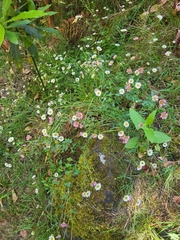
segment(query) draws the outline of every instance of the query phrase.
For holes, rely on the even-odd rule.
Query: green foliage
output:
[[[31,56],[37,59],[38,54],[37,53],[37,49],[35,49],[35,45],[33,43],[33,39],[36,38],[43,41],[43,37],[39,31],[34,26],[33,20],[46,16],[54,15],[57,12],[44,12],[50,5],[46,6],[46,7],[39,10],[35,10],[35,6],[33,1],[29,0],[21,6],[16,10],[13,9],[13,4],[12,0],[2,0],[2,8],[0,26],[1,35],[0,36],[0,46],[1,46],[5,37],[10,41],[11,45],[11,49],[10,51],[12,59],[20,69],[21,67],[21,57],[19,45],[20,45],[24,48],[28,47],[27,48]],[[28,11],[21,12],[21,9],[27,4]],[[51,31],[55,34],[59,34],[59,32],[55,29]],[[29,24],[33,23],[33,27]],[[42,30],[46,31],[46,27]],[[17,45],[16,48],[13,44]]]
[[[152,143],[161,143],[166,142],[171,140],[171,138],[164,133],[163,132],[155,131],[151,128],[150,127],[153,123],[155,119],[156,112],[157,112],[156,110],[154,111],[144,120],[140,114],[136,111],[134,109],[130,108],[129,111],[130,117],[136,128],[138,130],[142,129],[148,141],[149,141]],[[130,139],[126,145],[125,147],[128,148],[135,148],[139,146],[138,141],[140,141],[140,138],[136,137],[135,137],[131,139]]]

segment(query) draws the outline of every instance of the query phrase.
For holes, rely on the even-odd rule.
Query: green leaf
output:
[[[148,126],[152,125],[153,122],[155,118],[156,112],[156,110],[154,111],[150,114],[149,115],[145,121],[145,125]]]
[[[2,45],[4,38],[5,32],[5,30],[3,26],[4,25],[0,25],[0,47]]]
[[[23,20],[21,21],[14,22],[7,26],[6,28],[14,28],[26,25],[32,22],[29,20]]]
[[[28,10],[35,10],[36,8],[34,3],[33,0],[29,0],[27,1],[28,3]]]
[[[18,20],[35,18],[39,18],[43,16],[45,16],[48,14],[38,10],[29,10],[31,11],[27,11],[23,12],[16,16],[8,20],[7,23],[9,22],[13,22]]]
[[[47,5],[39,8],[37,9],[43,12],[47,10],[51,5],[52,4],[49,4]]]
[[[145,127],[145,126],[141,128],[144,130],[146,138],[152,143],[154,142],[154,130],[151,128]]]
[[[5,35],[10,42],[16,44],[18,44],[18,35],[16,33],[6,30]]]
[[[38,30],[30,26],[26,25],[24,26],[23,27],[23,28],[27,34],[28,34],[36,38],[41,40],[43,37]]]
[[[51,16],[56,14],[58,13],[53,11],[50,11],[46,12],[47,17],[48,16]]]
[[[2,16],[4,20],[7,14],[7,12],[11,4],[12,0],[3,0],[2,3]]]
[[[35,58],[37,61],[38,57],[38,52],[34,44],[32,43],[28,48],[28,50],[31,56]]]
[[[129,112],[131,119],[135,126],[138,131],[140,129],[139,124],[142,123],[143,123],[144,125],[145,121],[142,117],[138,112],[131,108],[130,107]]]
[[[52,28],[41,27],[37,27],[38,29],[51,33],[61,36],[62,36],[60,32],[56,29]]]
[[[10,52],[14,62],[15,62],[18,68],[21,68],[21,61],[22,63],[21,59],[22,61],[19,49],[19,45],[18,45],[11,43],[10,48]]]
[[[29,47],[32,43],[32,39],[30,37],[23,35],[21,35],[21,40],[22,40],[24,45],[27,47]]]
[[[125,148],[130,148],[128,149],[136,148],[138,143],[139,138],[137,137],[132,137],[134,138],[130,138],[125,146]]]
[[[162,132],[156,131],[154,131],[154,141],[152,142],[157,143],[161,143],[166,142],[171,140],[171,138],[169,136]]]

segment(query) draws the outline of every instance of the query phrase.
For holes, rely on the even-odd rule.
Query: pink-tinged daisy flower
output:
[[[74,121],[72,125],[76,128],[78,128],[80,123],[78,121]]]
[[[65,228],[67,227],[67,224],[64,222],[60,224],[60,227]]]
[[[137,69],[141,75],[144,71],[144,68],[142,67],[141,67]]]
[[[129,82],[128,83],[127,81],[126,86],[125,88],[127,92],[130,92],[132,88]]]
[[[135,41],[139,40],[139,37],[137,36],[132,39]]]
[[[159,107],[162,107],[166,105],[166,100],[164,99],[160,99],[159,102]]]
[[[132,73],[132,69],[130,68],[126,70],[126,73],[131,74]]]
[[[76,115],[77,119],[80,119],[78,120],[83,119],[83,115],[84,117],[83,113],[79,112],[77,112]]]
[[[53,117],[48,117],[48,125],[52,125],[54,121]]]
[[[27,141],[33,138],[32,137],[32,136],[28,134],[26,137],[26,139]]]
[[[97,138],[98,135],[96,134],[92,134],[92,138]]]
[[[91,187],[95,187],[97,183],[98,182],[92,181],[90,184]]]
[[[167,119],[168,115],[168,113],[166,112],[162,112],[160,116],[161,119]]]

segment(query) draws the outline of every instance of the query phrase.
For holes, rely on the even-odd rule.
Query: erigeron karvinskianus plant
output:
[[[134,148],[138,148],[141,144],[142,140],[147,140],[151,143],[156,143],[158,144],[166,142],[171,140],[171,138],[164,133],[159,131],[155,131],[151,126],[153,123],[155,118],[156,112],[156,110],[149,114],[149,116],[145,119],[136,111],[134,109],[130,108],[129,111],[130,117],[135,126],[135,127],[138,132],[137,136],[130,139],[129,140],[125,146],[125,148],[133,149]]]
[[[56,12],[45,12],[51,5],[47,5],[36,10],[35,4],[34,4],[33,0],[28,0],[20,5],[17,9],[14,6],[14,1],[10,0],[3,0],[0,3],[0,48],[3,43],[8,41],[10,48],[9,52],[10,58],[10,62],[13,61],[20,70],[22,66],[22,61],[21,48],[28,52],[32,59],[43,87],[44,85],[37,67],[36,62],[38,58],[38,52],[33,42],[34,39],[43,40],[43,37],[39,30],[50,32],[54,34],[59,34],[58,30],[52,28],[40,27],[35,24],[33,20],[46,16],[50,16],[56,14]],[[23,10],[26,9],[26,11]]]

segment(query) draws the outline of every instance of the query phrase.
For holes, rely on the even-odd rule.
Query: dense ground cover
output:
[[[2,239],[71,239],[180,239],[179,216],[180,193],[179,184],[180,175],[179,158],[179,55],[175,37],[179,23],[179,16],[174,14],[171,1],[150,2],[149,1],[125,1],[124,6],[117,1],[112,5],[105,1],[101,9],[94,3],[80,1],[89,13],[91,27],[89,33],[71,46],[61,40],[54,41],[55,47],[48,45],[49,35],[46,45],[38,42],[39,56],[38,68],[46,88],[44,92],[31,61],[24,58],[23,73],[19,73],[14,67],[9,68],[6,57],[1,49],[1,70],[0,84],[1,89],[0,122],[0,154],[1,166],[0,170],[1,204],[0,235]],[[104,204],[105,192],[112,190],[117,207]],[[80,20],[83,28],[83,16]]]

